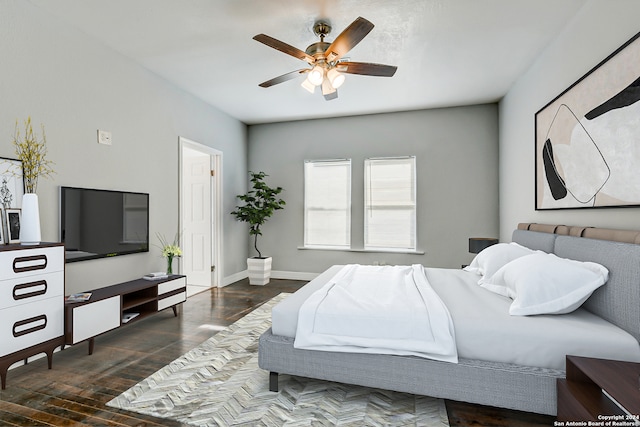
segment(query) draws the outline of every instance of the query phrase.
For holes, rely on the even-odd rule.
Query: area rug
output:
[[[280,375],[279,392],[268,392],[269,373],[258,368],[258,339],[271,325],[271,308],[289,294],[280,294],[211,338],[107,403],[111,407],[178,421],[185,424],[199,426],[333,426],[417,426],[434,427],[449,426],[444,402],[440,399],[285,375]]]

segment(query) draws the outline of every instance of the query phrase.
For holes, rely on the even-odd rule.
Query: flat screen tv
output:
[[[149,194],[118,191],[68,187],[62,186],[60,196],[60,237],[65,246],[65,261],[70,262],[144,252],[149,251]]]

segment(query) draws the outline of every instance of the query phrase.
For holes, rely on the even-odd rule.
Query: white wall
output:
[[[519,222],[531,222],[636,229],[640,229],[640,208],[616,208],[548,211],[534,211],[534,117],[535,113],[622,45],[639,31],[640,2],[636,0],[590,0],[580,11],[559,37],[550,45],[523,76],[519,78],[499,105],[500,161],[500,240],[510,241],[512,231]]]
[[[259,246],[263,254],[273,256],[273,270],[289,272],[320,272],[333,264],[383,262],[389,264],[421,263],[431,266],[459,268],[473,257],[468,252],[468,236],[498,236],[497,104],[350,117],[249,126],[249,170],[268,173],[267,183],[272,186],[282,186],[285,190],[282,195],[287,204],[284,209],[276,212],[263,229],[263,236],[259,237]],[[397,156],[417,155],[418,223],[418,249],[424,251],[425,255],[308,250],[298,250],[303,243],[303,161],[309,159],[352,158],[352,246],[363,248],[363,206],[364,158],[369,157]]]
[[[1,1],[0,6],[0,139],[0,157],[15,158],[12,140],[15,121],[31,116],[38,128],[41,122],[46,129],[50,160],[54,161],[56,173],[51,180],[42,180],[38,187],[43,241],[59,240],[59,186],[63,185],[150,193],[150,241],[155,244],[157,231],[171,239],[178,228],[178,141],[180,135],[224,152],[224,212],[230,212],[235,204],[235,195],[246,190],[246,126],[211,106],[179,90],[120,55],[71,28],[26,1]],[[85,261],[67,264],[66,274],[67,294],[139,277],[144,273],[165,269],[165,264],[156,245],[151,247],[151,252],[98,260]],[[246,230],[229,215],[223,217],[224,239],[223,277],[244,270],[247,255]],[[113,146],[98,145],[96,134],[98,129],[112,131]]]

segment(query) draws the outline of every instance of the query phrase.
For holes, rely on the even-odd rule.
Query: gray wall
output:
[[[640,2],[636,0],[620,0],[612,1],[592,0],[587,3],[563,32],[543,53],[523,76],[519,78],[499,105],[500,137],[500,234],[502,240],[510,240],[512,231],[519,222],[531,222],[636,229],[640,229],[640,208],[616,208],[548,211],[534,211],[534,115],[540,109],[618,48],[639,31]]]
[[[57,173],[49,180],[41,180],[38,187],[43,241],[59,240],[59,186],[74,186],[150,193],[150,238],[154,244],[157,231],[172,239],[178,227],[178,141],[181,136],[221,150],[224,158],[224,212],[230,212],[235,204],[235,194],[246,191],[246,126],[211,106],[175,88],[168,83],[25,1],[1,1],[0,9],[0,157],[16,158],[11,142],[16,118],[22,120],[31,116],[38,130],[40,122],[45,125],[50,157]],[[67,293],[82,291],[138,277],[146,273],[163,269],[165,265],[158,248],[152,245],[149,253],[68,264],[66,270]],[[224,237],[223,277],[246,270],[247,246],[235,242],[245,241],[246,229],[226,214],[223,219]],[[110,130],[113,136],[113,146],[97,145],[97,129]]]
[[[270,175],[266,181],[271,185],[284,187],[283,197],[287,203],[285,209],[277,212],[264,227],[259,246],[264,255],[273,256],[273,269],[278,272],[321,272],[330,265],[344,263],[378,263],[397,264],[418,263],[433,266],[458,268],[473,257],[468,252],[468,236],[498,236],[498,213],[497,104],[475,106],[260,125],[249,126],[249,170],[263,171]],[[424,251],[425,255],[309,250],[298,250],[303,243],[303,161],[307,159],[352,158],[352,246],[361,248],[363,244],[363,162],[366,157],[417,155],[418,225],[418,249]]]

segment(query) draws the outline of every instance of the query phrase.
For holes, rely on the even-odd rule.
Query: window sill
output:
[[[341,248],[319,247],[308,247],[300,246],[296,248],[299,250],[312,250],[329,251],[348,252],[371,253],[396,253],[401,254],[424,255],[426,252],[419,250],[411,250],[401,249],[397,250],[391,249],[375,249],[353,248]]]

